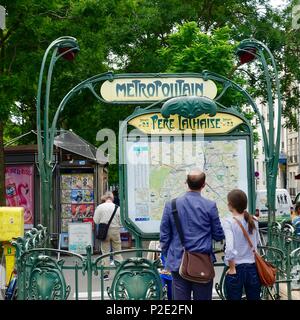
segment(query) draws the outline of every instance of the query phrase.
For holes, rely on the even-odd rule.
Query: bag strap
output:
[[[109,221],[108,222],[108,227],[109,227],[115,215],[118,208],[118,205],[115,204],[115,207],[111,217]]]
[[[184,237],[182,227],[179,220],[178,212],[176,204],[176,197],[174,200],[173,198],[171,202],[172,208],[172,213],[174,217],[175,223],[176,228],[180,238],[182,246],[184,247]]]
[[[251,241],[247,231],[245,229],[239,220],[235,217],[232,218],[235,219],[238,224],[242,230],[243,233],[250,247],[254,253],[256,252],[254,248],[253,250],[254,247]]]

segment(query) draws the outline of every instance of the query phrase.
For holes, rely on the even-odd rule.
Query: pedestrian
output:
[[[293,218],[292,219],[292,225],[294,226],[296,235],[300,235],[300,202],[297,202],[295,208],[295,214]]]
[[[184,235],[184,245],[186,250],[189,251],[209,254],[214,263],[215,257],[213,253],[212,240],[221,241],[224,237],[224,233],[221,225],[216,203],[205,198],[200,194],[205,186],[206,175],[200,169],[196,168],[191,170],[187,176],[188,191],[176,199],[176,205],[180,223],[182,227]],[[166,269],[170,270],[172,275],[173,291],[173,300],[191,300],[192,294],[194,300],[212,300],[212,293],[213,279],[207,283],[197,283],[182,278],[179,273],[179,269],[183,253],[183,247],[177,230],[172,212],[172,202],[167,202],[165,206],[160,227],[160,239],[162,254],[166,259]]]
[[[120,230],[121,226],[120,215],[120,208],[113,203],[114,199],[112,192],[106,192],[104,196],[100,199],[104,201],[104,202],[97,206],[94,215],[93,219],[96,224],[104,223],[108,223],[114,212],[116,208],[115,214],[108,229],[107,236],[105,240],[101,240],[101,251],[103,255],[111,252],[117,251],[121,251],[121,243]],[[109,270],[104,270],[104,280],[109,280]],[[107,267],[109,266],[109,256],[104,259],[104,266]],[[115,258],[116,260],[121,261],[123,260],[122,256],[119,253]]]
[[[163,255],[156,252],[148,252],[147,257],[148,260],[156,261],[154,260],[160,259],[161,263],[163,267],[162,269],[159,269],[160,276],[163,288],[166,288],[167,296],[168,300],[172,300],[172,276],[170,271],[165,268],[165,258]],[[160,250],[160,242],[158,241],[150,241],[148,249],[155,250]]]
[[[101,242],[97,237],[98,232],[99,228],[99,224],[95,224],[95,253],[100,253],[98,254],[102,255],[101,246]],[[101,196],[100,200],[100,204],[105,203],[106,199],[105,195]]]
[[[225,264],[229,267],[226,273],[225,280],[225,285],[226,299],[231,300],[241,300],[244,289],[247,300],[260,300],[261,283],[257,271],[254,254],[247,241],[242,230],[237,221],[239,221],[248,233],[251,241],[255,250],[257,250],[257,245],[259,240],[258,225],[258,221],[246,211],[247,205],[247,195],[241,190],[235,189],[228,193],[227,199],[228,201],[228,208],[232,215],[221,220],[225,235],[226,242],[225,253]]]

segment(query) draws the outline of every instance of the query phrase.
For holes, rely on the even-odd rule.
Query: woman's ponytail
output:
[[[244,211],[244,217],[246,221],[248,224],[248,230],[250,234],[252,234],[254,229],[256,229],[256,228],[253,217],[245,210]]]

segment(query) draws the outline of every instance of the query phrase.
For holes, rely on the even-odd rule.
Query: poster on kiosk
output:
[[[32,228],[34,224],[34,169],[33,165],[10,165],[5,167],[5,179],[6,201],[6,205],[10,207],[24,207],[24,229],[27,230]]]

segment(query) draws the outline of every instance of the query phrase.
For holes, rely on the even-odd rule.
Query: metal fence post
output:
[[[291,259],[290,255],[291,251],[291,242],[292,240],[290,236],[289,236],[285,238],[286,248],[286,270],[287,286],[287,290],[288,300],[292,300],[291,287]]]
[[[92,253],[92,249],[90,245],[86,247],[87,256],[86,254],[87,272],[87,284],[88,300],[92,300]]]

